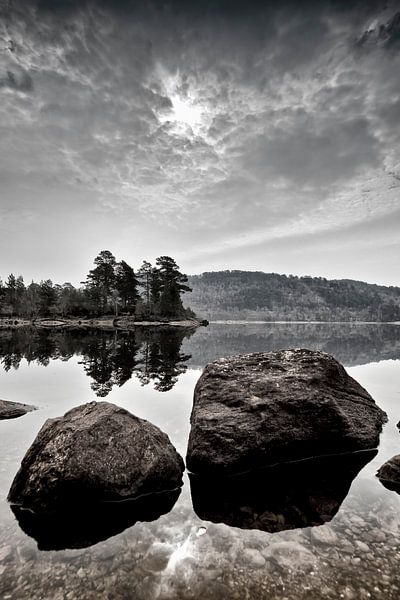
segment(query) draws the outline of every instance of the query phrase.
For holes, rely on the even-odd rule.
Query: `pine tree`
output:
[[[16,297],[16,278],[12,272],[8,277],[5,288],[5,301],[7,305],[8,310],[11,315],[15,313]]]
[[[162,256],[156,259],[156,263],[162,282],[162,289],[167,286],[174,282],[179,293],[191,292],[192,290],[187,284],[186,286],[188,280],[187,276],[179,271],[179,267],[173,258],[166,256]]]
[[[55,310],[57,299],[57,295],[56,290],[53,285],[52,281],[49,279],[40,283],[39,290],[39,300],[40,312],[45,316],[53,313]]]
[[[153,269],[151,263],[147,261],[143,261],[141,266],[137,273],[139,280],[141,286],[143,290],[144,313],[150,313],[151,291],[151,285]]]
[[[158,269],[154,267],[151,272],[150,289],[150,297],[152,309],[156,314],[158,311],[159,305],[163,284],[162,278]]]
[[[122,260],[121,262],[117,264],[115,271],[115,287],[121,300],[123,309],[128,310],[133,313],[135,312],[136,305],[139,295],[137,290],[139,282],[132,267]]]
[[[28,286],[26,290],[24,303],[23,314],[32,319],[35,319],[38,315],[40,311],[40,285],[32,281]]]
[[[173,281],[164,285],[160,298],[159,309],[160,315],[164,317],[180,317],[184,315],[184,308],[182,303],[178,286],[175,281]]]
[[[4,301],[5,293],[5,289],[3,285],[1,278],[0,279],[0,314],[2,314],[2,312]]]
[[[181,273],[174,259],[167,256],[162,256],[156,259],[160,281],[160,290],[159,311],[161,316],[170,317],[179,317],[185,314],[181,298],[181,294],[193,290],[186,284],[188,280],[186,275]]]
[[[107,250],[102,250],[94,260],[95,268],[89,271],[85,284],[89,291],[92,300],[98,299],[99,307],[103,312],[107,309],[107,305],[112,296],[112,293],[115,288],[115,276],[116,260],[112,253]]]

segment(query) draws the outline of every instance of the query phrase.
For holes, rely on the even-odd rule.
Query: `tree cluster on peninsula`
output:
[[[104,315],[123,315],[134,316],[137,320],[179,319],[196,316],[190,308],[184,308],[181,295],[192,290],[187,284],[188,279],[186,275],[180,272],[179,267],[173,258],[166,256],[157,257],[154,266],[146,260],[136,272],[124,259],[118,262],[110,250],[102,250],[94,260],[94,268],[89,271],[81,287],[75,287],[71,283],[55,284],[49,279],[39,283],[32,281],[29,285],[25,285],[23,277],[10,274],[3,284],[0,278],[0,316],[5,317],[21,317],[32,319],[43,317],[98,317]]]

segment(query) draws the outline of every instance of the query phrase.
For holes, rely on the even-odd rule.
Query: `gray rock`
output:
[[[167,566],[170,558],[173,552],[173,548],[169,543],[156,542],[152,544],[144,559],[142,565],[146,570],[153,571],[163,571]]]
[[[383,464],[377,472],[377,476],[385,487],[400,494],[400,454],[396,455]]]
[[[312,570],[316,564],[316,557],[307,548],[296,542],[285,541],[272,544],[270,544],[262,553],[264,557],[277,565],[284,571],[290,570],[295,572],[299,571],[306,572]]]
[[[36,410],[36,407],[29,405],[21,403],[13,402],[0,399],[0,420],[5,419],[9,419],[18,417],[22,416],[31,411]]]
[[[311,531],[311,539],[313,543],[324,545],[334,546],[338,541],[338,537],[335,531],[331,527],[327,526],[321,527],[314,527]]]
[[[24,543],[19,546],[18,546],[17,550],[19,559],[21,562],[30,561],[35,559],[37,555],[37,552],[35,548],[31,546],[29,542],[28,543]]]
[[[360,540],[356,540],[355,543],[356,546],[359,551],[366,553],[370,552],[370,549],[368,545],[364,542]]]
[[[365,520],[359,516],[357,515],[352,515],[350,518],[351,523],[357,527],[363,529],[365,529],[366,525]]]
[[[183,461],[172,445],[167,435],[154,425],[133,415],[124,409],[107,402],[93,402],[73,408],[62,417],[46,421],[22,461],[21,466],[12,484],[8,497],[9,502],[40,512],[62,505],[85,501],[91,502],[126,499],[176,488],[182,484]]]
[[[250,548],[246,548],[243,552],[243,560],[245,564],[252,568],[262,568],[265,564],[265,559],[259,551],[255,549]]]
[[[386,541],[386,537],[385,533],[381,530],[377,529],[374,529],[367,534],[367,538],[368,540],[373,542],[382,543]]]
[[[0,547],[0,562],[6,561],[10,559],[13,553],[12,547],[8,545],[7,545]]]
[[[229,475],[288,460],[295,460],[306,457],[375,448],[378,444],[379,437],[386,415],[375,403],[367,391],[358,384],[333,357],[325,353],[303,349],[249,354],[219,359],[206,367],[195,388],[186,465],[191,472],[208,474],[212,473]]]

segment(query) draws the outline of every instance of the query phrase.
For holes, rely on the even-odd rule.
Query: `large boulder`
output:
[[[0,398],[0,420],[9,419],[19,417],[24,415],[28,412],[32,411],[36,409],[36,407],[29,405],[10,401],[2,400]]]
[[[12,484],[8,497],[10,502],[38,512],[52,510],[59,505],[67,505],[74,503],[120,500],[173,489],[182,485],[183,461],[171,443],[167,435],[154,425],[133,415],[124,409],[107,402],[91,402],[72,409],[62,417],[46,421],[22,461],[21,466]]]
[[[381,466],[377,473],[377,476],[381,482],[386,488],[390,490],[395,491],[400,494],[400,455],[395,455]]]
[[[206,367],[195,388],[186,466],[193,473],[231,475],[284,461],[290,461],[315,456],[376,448],[386,416],[363,387],[357,383],[334,358],[326,353],[302,349],[242,355],[219,359]]]

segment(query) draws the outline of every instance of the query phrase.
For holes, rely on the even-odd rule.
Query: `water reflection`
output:
[[[219,357],[245,352],[273,351],[279,349],[300,347],[324,351],[331,354],[340,362],[347,366],[360,365],[384,360],[400,358],[400,326],[393,324],[349,323],[286,323],[211,324],[208,328],[200,328],[185,346],[189,347],[192,357],[189,362],[189,366],[202,367]]]
[[[294,463],[288,463],[240,476],[223,479],[208,478],[191,474],[190,479],[193,508],[197,515],[202,519],[245,529],[256,529],[273,533],[285,530],[320,525],[330,521],[338,511],[350,488],[352,482],[362,468],[376,456],[376,450],[318,458]]]
[[[190,354],[181,353],[183,339],[192,335],[192,330],[165,328],[157,330],[151,329],[139,329],[132,332],[89,330],[65,330],[49,331],[31,328],[0,331],[0,363],[6,371],[18,368],[22,359],[45,366],[53,359],[67,361],[75,355],[79,355],[81,364],[85,372],[92,380],[91,387],[97,396],[106,397],[114,386],[122,387],[134,374],[144,386],[152,382],[155,389],[164,392],[173,388],[180,374],[185,372]]]
[[[276,350],[280,348],[299,347],[322,350],[332,354],[341,362],[348,366],[383,360],[400,358],[400,325],[373,324],[299,323],[268,323],[264,324],[250,324],[214,325],[196,330],[172,328],[152,329],[138,328],[134,331],[118,331],[71,329],[50,330],[31,328],[0,330],[0,363],[5,371],[18,368],[22,359],[45,366],[55,359],[67,361],[77,354],[85,372],[92,380],[91,387],[97,396],[106,397],[114,387],[121,387],[135,375],[143,385],[152,383],[157,391],[165,392],[173,388],[179,377],[190,367],[201,368],[216,358],[236,354],[241,351],[251,352]]]
[[[400,527],[400,496],[382,486],[375,475],[379,467],[399,451],[399,388],[400,360],[385,360],[400,357],[400,327],[383,325],[321,324],[212,325],[208,328],[200,328],[190,337],[184,337],[179,353],[193,357],[183,364],[189,368],[170,392],[160,393],[148,386],[141,388],[136,368],[130,381],[112,390],[112,401],[153,422],[168,434],[180,452],[186,449],[194,385],[200,375],[189,366],[202,367],[209,360],[225,355],[290,346],[329,349],[346,365],[374,362],[348,370],[370,393],[389,417],[389,423],[384,427],[378,454],[354,480],[350,490],[333,519],[318,527],[293,529],[270,534],[258,529],[248,529],[200,520],[193,512],[189,486],[185,485],[173,509],[153,522],[138,522],[123,532],[85,549],[44,552],[38,550],[36,541],[22,532],[5,498],[22,457],[46,419],[58,416],[84,400],[94,400],[94,393],[87,389],[89,380],[76,357],[65,364],[60,364],[86,347],[86,341],[70,333],[44,331],[43,341],[55,351],[48,368],[39,367],[34,356],[35,338],[26,335],[24,344],[6,344],[4,332],[0,332],[0,356],[18,359],[18,350],[33,363],[23,360],[19,370],[0,371],[0,397],[33,404],[41,408],[20,419],[0,422],[0,597],[11,600],[70,599],[90,600],[107,598],[144,600],[269,599],[307,600],[312,598],[389,599],[399,598],[400,580],[398,562]],[[242,523],[247,505],[248,522],[255,521],[269,505],[252,506],[243,492],[243,505],[234,499],[221,507],[217,492],[218,485],[210,489],[210,499],[204,498],[204,516],[226,519],[231,507]],[[341,499],[322,489],[319,506],[326,505],[323,514],[331,516]],[[83,338],[100,339],[96,331],[83,333]],[[104,337],[112,344],[114,332],[106,331]],[[55,342],[61,333],[64,340],[62,344]],[[196,511],[201,508],[195,496]],[[120,332],[117,339],[128,337]],[[277,507],[275,514],[284,512]]]
[[[70,507],[70,506],[56,512],[38,513],[14,505],[10,506],[22,530],[28,535],[36,540],[40,550],[55,550],[85,548],[116,535],[138,522],[149,522],[157,520],[160,516],[171,511],[181,493],[181,488],[171,491],[149,495],[137,499],[117,502],[108,502]]]

